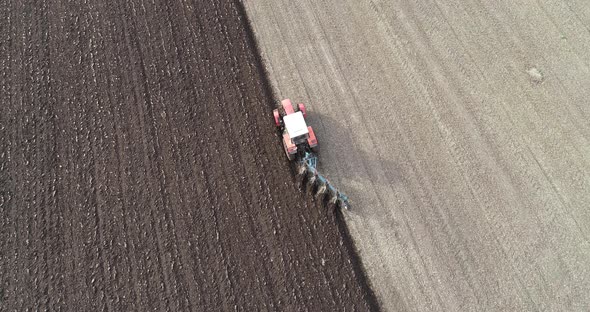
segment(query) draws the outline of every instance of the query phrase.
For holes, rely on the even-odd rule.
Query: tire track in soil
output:
[[[38,3],[7,1],[0,11],[0,161],[0,307],[4,310],[203,310],[373,310],[377,307],[346,232],[333,213],[298,190],[284,156],[269,113],[274,100],[263,71],[241,2],[231,1],[183,1],[167,3],[155,1],[69,1],[49,0]]]

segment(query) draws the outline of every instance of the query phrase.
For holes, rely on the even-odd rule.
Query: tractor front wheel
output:
[[[303,103],[299,103],[298,106],[299,111],[302,112],[302,113],[305,118],[307,117],[306,114],[306,109],[304,104]]]
[[[279,109],[275,109],[274,108],[273,113],[275,124],[278,128],[281,124],[279,123],[281,122],[280,118],[280,114],[278,110]]]

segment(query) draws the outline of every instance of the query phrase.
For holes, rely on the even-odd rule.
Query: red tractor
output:
[[[317,151],[318,143],[314,132],[311,126],[307,126],[305,119],[306,115],[305,105],[301,104],[294,107],[289,99],[285,99],[281,101],[281,106],[273,111],[275,125],[281,130],[284,149],[287,156],[290,161],[296,160],[297,168],[297,173],[313,189],[317,196],[320,196],[325,199],[327,194],[327,201],[334,204],[338,207],[349,209],[350,206],[348,197],[337,189],[322,175],[318,172],[317,167],[318,162],[317,155]]]
[[[311,126],[307,126],[305,119],[306,115],[305,105],[301,103],[294,107],[290,99],[285,99],[281,101],[281,106],[273,111],[275,125],[282,129],[283,144],[285,152],[289,160],[294,160],[298,156],[303,157],[306,152],[317,149],[318,143],[314,132]]]

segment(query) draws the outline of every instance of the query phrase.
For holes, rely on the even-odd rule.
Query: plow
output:
[[[283,146],[286,156],[290,161],[295,163],[297,175],[301,183],[307,184],[307,189],[319,199],[334,205],[339,208],[345,209],[349,209],[350,205],[348,197],[337,189],[327,178],[320,173],[317,168],[318,162],[318,142],[314,131],[312,127],[307,125],[305,119],[307,115],[304,104],[293,105],[290,99],[281,100],[281,105],[273,111],[274,120],[277,127],[281,132]]]

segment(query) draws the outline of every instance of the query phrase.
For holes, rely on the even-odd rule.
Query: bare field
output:
[[[260,64],[239,3],[232,1],[4,1],[0,7],[0,305],[1,311],[133,311],[301,310],[316,311],[370,310],[376,308],[345,229],[332,212],[301,193],[295,184],[274,127],[270,108],[274,100],[260,69]]]
[[[454,311],[586,310],[590,303],[590,110],[590,31],[590,5],[583,1],[413,1],[401,0],[289,1],[246,1],[245,5],[277,96],[306,102],[322,148],[320,157],[322,170],[353,199],[353,211],[345,216],[374,289],[385,310]]]

